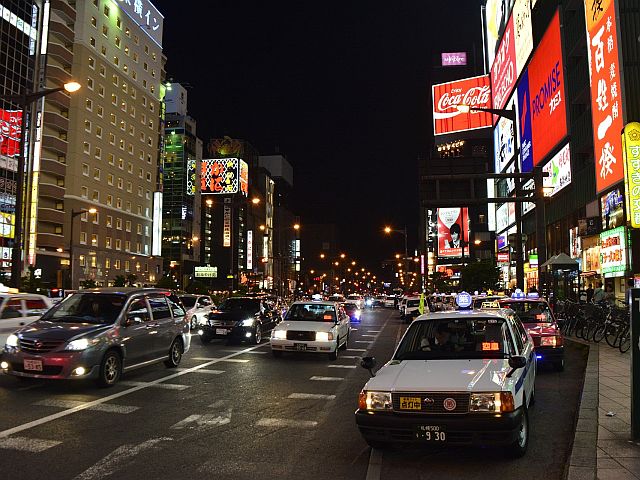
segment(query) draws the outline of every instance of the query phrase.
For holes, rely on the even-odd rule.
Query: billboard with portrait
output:
[[[469,248],[468,209],[456,207],[454,208],[440,208],[437,210],[438,224],[438,257],[457,257],[468,256]]]

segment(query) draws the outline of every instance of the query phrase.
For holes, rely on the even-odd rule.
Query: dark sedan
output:
[[[209,313],[206,324],[200,326],[198,332],[202,343],[207,344],[214,339],[226,339],[229,343],[247,341],[253,344],[259,344],[281,320],[281,316],[266,299],[253,297],[232,297],[221,303],[217,309]]]

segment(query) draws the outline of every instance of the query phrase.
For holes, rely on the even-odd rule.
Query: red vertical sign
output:
[[[493,108],[500,109],[504,107],[514,88],[517,80],[516,57],[516,52],[513,25],[513,18],[510,17],[491,68],[491,84],[493,99]]]
[[[599,1],[585,0],[587,39],[589,57],[594,145],[594,154],[596,166],[596,185],[598,194],[624,179],[624,171],[621,132],[623,128],[623,108],[617,33],[617,20],[614,0],[605,0]]]

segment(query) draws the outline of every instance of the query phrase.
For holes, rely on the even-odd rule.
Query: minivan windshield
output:
[[[75,293],[69,296],[46,312],[41,319],[44,321],[65,323],[111,324],[115,322],[126,302],[126,296],[118,294],[101,294],[89,293]]]
[[[427,320],[413,322],[399,345],[394,357],[395,360],[428,360],[451,359],[506,358],[510,348],[506,340],[508,333],[504,320],[500,318],[492,318],[474,317],[472,318]]]

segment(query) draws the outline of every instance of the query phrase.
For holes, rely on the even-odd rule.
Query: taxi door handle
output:
[[[156,324],[147,325],[145,328],[148,330],[150,329],[159,327],[159,324],[156,323]]]

